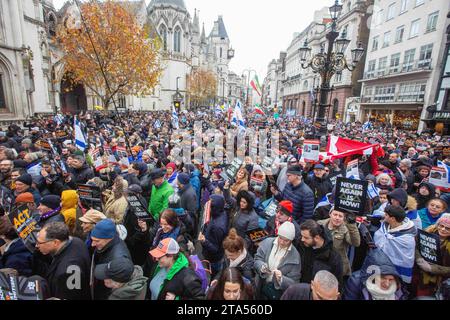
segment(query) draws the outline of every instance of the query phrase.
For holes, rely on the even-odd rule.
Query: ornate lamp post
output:
[[[317,117],[315,121],[321,124],[321,132],[326,130],[325,110],[328,106],[328,96],[331,89],[330,82],[333,75],[340,74],[346,69],[352,72],[364,54],[365,50],[360,41],[357,48],[351,50],[352,56],[352,62],[349,64],[345,56],[345,52],[351,40],[346,39],[347,34],[344,30],[340,38],[337,29],[337,21],[343,6],[336,0],[334,5],[329,8],[332,20],[331,31],[325,36],[328,41],[328,46],[326,52],[324,46],[321,46],[320,52],[310,58],[312,49],[308,46],[307,38],[303,45],[299,50],[301,65],[303,69],[311,68],[315,74],[319,72],[321,79],[319,105]]]

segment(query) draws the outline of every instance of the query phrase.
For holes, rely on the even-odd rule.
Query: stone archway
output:
[[[60,99],[61,111],[64,113],[78,114],[79,113],[87,110],[87,100],[85,88],[82,84],[73,84],[69,76],[71,75],[65,74],[61,81]]]

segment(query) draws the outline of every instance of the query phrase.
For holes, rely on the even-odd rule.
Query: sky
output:
[[[209,34],[218,15],[222,15],[231,44],[235,52],[235,57],[231,60],[230,69],[239,75],[246,69],[253,69],[257,71],[261,83],[266,75],[268,65],[272,60],[278,58],[280,51],[286,51],[292,40],[294,32],[301,32],[313,19],[314,11],[333,4],[334,0],[275,0],[271,1],[267,0],[184,0],[186,6],[192,17],[195,9],[199,10],[200,22],[200,28],[205,23],[206,36]],[[55,6],[58,10],[67,0],[53,0]],[[147,5],[151,0],[146,0]]]

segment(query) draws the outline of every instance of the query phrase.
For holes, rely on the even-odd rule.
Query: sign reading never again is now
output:
[[[349,212],[359,215],[364,215],[365,206],[367,199],[368,182],[359,180],[350,179],[339,177],[336,183],[336,192],[335,209],[338,210]]]

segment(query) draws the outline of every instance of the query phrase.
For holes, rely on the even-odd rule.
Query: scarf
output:
[[[426,213],[430,223],[430,225],[435,225],[439,219],[442,215],[442,213],[437,216],[438,217],[433,217],[430,213],[427,207],[426,212]]]
[[[233,261],[230,260],[230,264],[229,267],[232,268],[238,267],[241,262],[245,260],[247,253],[246,249],[244,247],[243,251],[240,256],[239,256]]]
[[[279,228],[282,224],[275,219],[275,236],[278,236],[278,230]],[[292,224],[293,219],[292,215],[291,217],[289,217],[287,221],[291,222]]]
[[[170,183],[172,183],[177,177],[177,172],[175,172],[177,171],[173,172],[173,174],[169,177],[167,181]]]
[[[58,214],[61,209],[61,207],[59,207],[55,209],[42,215],[40,219],[40,221],[46,220],[47,219]]]
[[[376,277],[375,281],[373,281],[369,278],[366,282],[366,287],[369,292],[374,300],[396,300],[396,298],[395,294],[397,290],[397,284],[393,283],[388,290],[383,290],[378,284],[380,281],[380,276]]]

